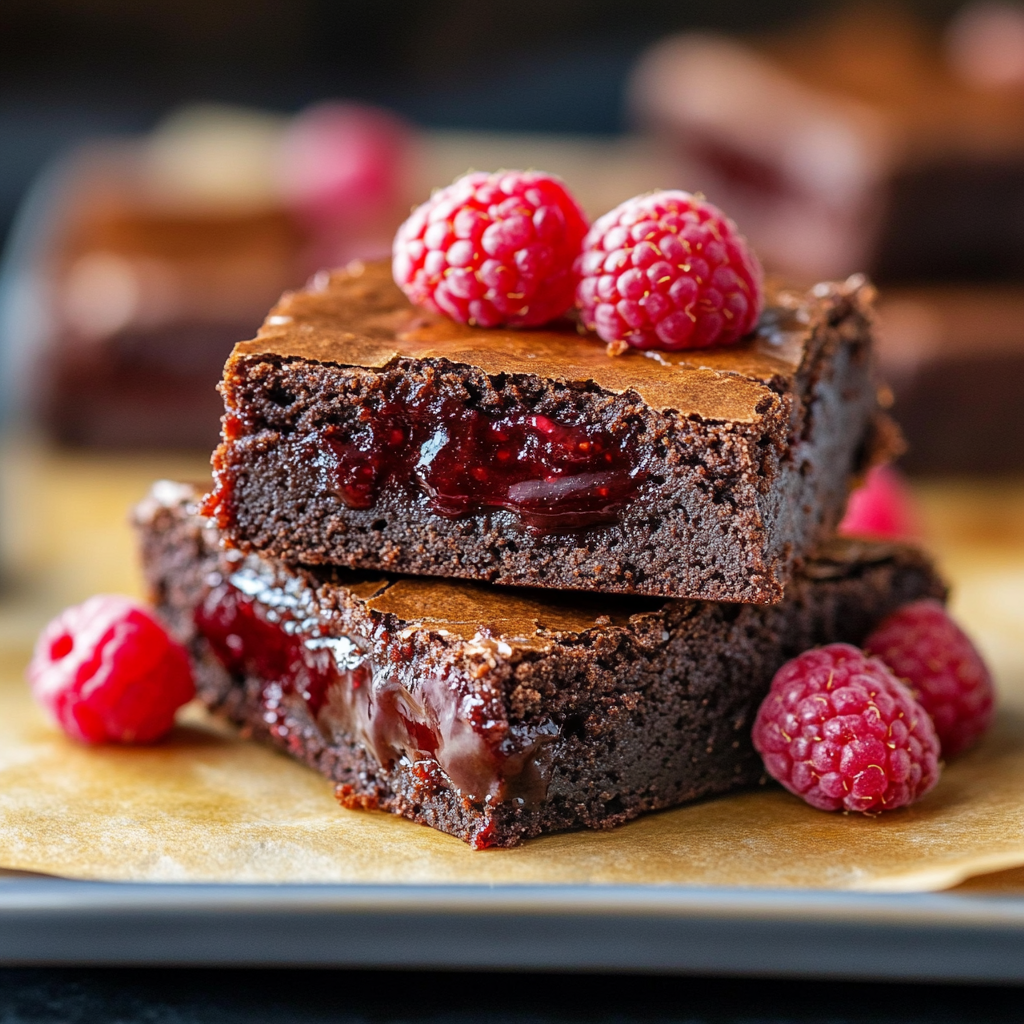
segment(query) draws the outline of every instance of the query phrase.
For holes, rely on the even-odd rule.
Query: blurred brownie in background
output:
[[[703,191],[737,219],[770,270],[793,280],[811,281],[866,270],[881,287],[879,357],[896,398],[894,412],[909,441],[904,467],[918,473],[983,473],[1024,469],[1024,180],[1024,7],[975,2],[962,7],[943,35],[894,6],[861,6],[823,17],[782,35],[747,42],[694,32],[657,43],[640,61],[631,83],[633,110],[675,159],[677,185]]]
[[[96,144],[73,153],[51,175],[39,210],[29,268],[19,268],[22,282],[34,295],[35,316],[19,319],[6,313],[8,344],[19,350],[21,404],[50,437],[64,444],[119,448],[212,447],[218,436],[222,402],[215,388],[233,344],[254,335],[266,311],[286,289],[299,286],[321,265],[387,252],[409,196],[404,182],[407,130],[387,113],[347,104],[323,104],[292,119],[232,108],[198,107],[181,110],[145,138]]]
[[[51,331],[37,367],[38,415],[47,432],[61,443],[121,447],[178,445],[204,447],[217,433],[221,404],[214,388],[221,366],[235,342],[250,335],[277,293],[303,280],[301,231],[285,210],[269,206],[238,207],[169,202],[149,192],[134,151],[111,149],[85,155],[68,175],[65,211],[44,272],[53,295]]]
[[[978,2],[963,7],[943,37],[895,6],[856,6],[777,36],[746,43],[714,35],[688,34],[661,41],[640,61],[632,82],[632,105],[640,121],[657,132],[676,155],[680,184],[702,191],[733,214],[770,268],[794,279],[810,281],[867,270],[879,284],[961,280],[1024,280],[1024,8]]]
[[[959,285],[886,290],[878,312],[877,350],[882,372],[894,391],[894,414],[903,429],[909,448],[901,463],[909,472],[927,474],[980,474],[1024,471],[1024,291],[1024,287]]]

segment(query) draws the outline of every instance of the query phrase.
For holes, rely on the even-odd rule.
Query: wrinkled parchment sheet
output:
[[[579,832],[538,838],[512,850],[473,851],[453,837],[383,813],[345,811],[335,802],[329,782],[278,753],[238,739],[193,707],[169,739],[153,748],[86,748],[64,738],[33,705],[23,678],[30,632],[23,626],[0,629],[0,867],[88,879],[148,881],[431,883],[572,883],[834,888],[885,891],[916,891],[951,887],[970,877],[1024,866],[1024,543],[1015,531],[1024,530],[1024,493],[986,494],[952,489],[923,494],[931,540],[955,585],[954,611],[980,644],[995,671],[1002,695],[998,725],[980,747],[947,767],[939,785],[920,804],[872,819],[821,813],[774,786],[647,816],[611,832]],[[107,466],[102,488],[88,466],[31,462],[38,500],[19,543],[32,554],[37,579],[55,581],[45,601],[46,614],[95,590],[132,588],[131,536],[116,517],[154,476],[144,465],[115,479]],[[3,623],[36,621],[20,604]]]
[[[873,819],[820,813],[777,788],[742,793],[648,816],[608,833],[580,832],[539,838],[512,850],[473,851],[457,839],[381,812],[346,811],[338,806],[327,781],[276,752],[233,737],[196,711],[162,744],[146,749],[86,748],[62,737],[32,704],[15,662],[5,666],[0,690],[0,866],[89,879],[167,881],[426,883],[599,883],[919,890],[947,887],[975,874],[1024,865],[1024,713],[1008,706],[985,745],[948,767],[939,786],[919,805]]]

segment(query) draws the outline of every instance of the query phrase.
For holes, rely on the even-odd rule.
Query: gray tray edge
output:
[[[657,972],[861,978],[943,981],[1024,982],[1024,898],[941,893],[907,894],[606,886],[505,886],[221,885],[86,882],[28,876],[7,878],[0,885],[0,964],[245,965],[371,968]]]

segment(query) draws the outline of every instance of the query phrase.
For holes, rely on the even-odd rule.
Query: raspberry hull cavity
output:
[[[887,618],[865,641],[865,648],[885,663],[908,687],[933,720],[945,757],[953,757],[972,747],[991,724],[994,708],[994,691],[991,676],[979,652],[939,602],[924,599],[902,608]]]
[[[842,642],[806,652],[786,664],[775,674],[769,695],[761,705],[753,729],[753,742],[770,774],[786,788],[812,806],[826,811],[845,810],[871,814],[904,806],[917,800],[933,787],[939,776],[939,742],[929,716],[883,663]]]
[[[85,743],[149,743],[161,737],[172,727],[176,710],[194,696],[194,685],[188,655],[147,609],[126,598],[114,595],[99,595],[64,611],[43,630],[26,674],[36,697],[68,735]]]
[[[585,216],[560,179],[538,172],[503,171],[495,174],[471,173],[438,192],[413,212],[397,233],[393,249],[393,277],[412,302],[463,323],[484,327],[508,326],[519,327],[539,326],[563,315],[572,305],[576,280],[572,267],[588,225]]]
[[[575,297],[584,323],[608,343],[646,349],[680,350],[733,343],[754,329],[763,306],[762,271],[759,262],[731,220],[710,203],[683,191],[660,191],[630,199],[596,221],[586,237],[575,268],[580,279]]]

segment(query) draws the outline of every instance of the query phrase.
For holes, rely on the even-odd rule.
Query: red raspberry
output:
[[[386,111],[357,103],[323,102],[308,108],[294,118],[284,133],[279,171],[286,197],[313,230],[341,230],[392,210],[401,192],[403,164],[411,144],[411,132],[400,119]]]
[[[885,663],[898,678],[905,683],[932,720],[945,757],[953,757],[971,747],[990,726],[994,710],[994,688],[988,669],[973,644],[938,601],[921,600],[905,606],[886,618],[865,641],[865,649]]]
[[[43,629],[27,672],[35,696],[68,735],[84,742],[148,743],[156,740],[172,727],[176,710],[194,696],[195,689],[188,655],[148,610],[125,597],[100,594],[62,612]]]
[[[393,278],[412,301],[461,322],[484,327],[541,325],[565,313],[572,305],[576,280],[572,268],[588,224],[585,216],[560,179],[538,172],[505,171],[494,174],[470,173],[440,191],[415,210],[398,231],[393,246]]]
[[[876,466],[869,471],[863,485],[852,492],[849,499],[846,513],[836,532],[847,535],[867,535],[879,537],[902,538],[914,537],[919,534],[918,519],[912,496],[899,472],[890,466]]]
[[[834,644],[805,652],[784,665],[774,676],[770,691],[758,711],[753,730],[753,742],[770,774],[788,789],[818,809],[858,811],[869,813],[905,806],[927,793],[939,778],[939,743],[929,716],[883,663],[846,644]]]
[[[763,307],[762,268],[734,223],[713,205],[684,191],[662,191],[631,198],[597,220],[585,238],[576,269],[580,279],[575,298],[586,326],[610,343],[626,343],[637,348],[688,349],[735,342],[755,327]]]
[[[282,136],[277,169],[284,198],[308,235],[307,246],[301,260],[309,266],[339,266],[356,257],[376,257],[386,252],[396,210],[400,207],[414,140],[410,129],[398,118],[384,110],[361,104],[329,101],[313,105],[294,117]]]

